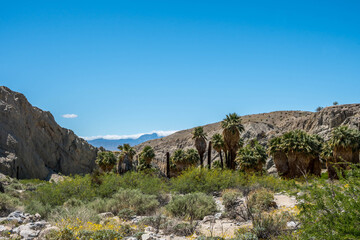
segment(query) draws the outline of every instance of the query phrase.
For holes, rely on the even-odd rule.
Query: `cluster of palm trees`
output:
[[[325,160],[329,176],[330,179],[338,178],[342,171],[350,166],[350,163],[359,163],[360,137],[360,130],[352,129],[347,126],[340,126],[333,129],[331,137],[326,143],[319,135],[312,135],[300,130],[291,131],[286,133],[279,137],[274,138],[269,141],[268,153],[272,156],[279,175],[289,178],[301,177],[307,174],[311,174],[320,176],[322,163],[321,160]]]
[[[104,172],[109,172],[113,170],[115,164],[117,164],[116,169],[116,173],[122,174],[133,169],[134,162],[134,158],[136,155],[135,149],[128,144],[124,144],[118,146],[119,151],[115,152],[107,151],[103,148],[100,149],[97,156],[96,162],[99,166]],[[147,169],[151,168],[151,162],[155,157],[155,153],[152,147],[147,144],[143,149],[138,156],[137,161],[137,170],[141,171]]]
[[[219,153],[220,159],[220,166],[223,170],[223,168],[236,169],[236,158],[238,150],[243,146],[243,142],[240,136],[242,131],[244,131],[244,127],[241,122],[241,118],[236,113],[232,113],[225,116],[227,117],[221,122],[221,126],[223,130],[222,134],[218,133],[214,134],[209,142],[208,153],[209,151],[208,162],[207,164],[210,169],[211,165],[211,146]],[[192,131],[194,142],[195,140],[195,146],[199,154],[200,160],[200,166],[203,167],[203,158],[206,151],[207,145],[206,141],[208,137],[204,131],[203,127],[197,127]],[[224,164],[223,153],[225,154],[225,162]]]
[[[207,135],[202,127],[195,127],[192,133],[192,136],[196,150],[192,148],[186,150],[178,149],[170,156],[167,152],[167,176],[170,176],[170,168],[173,176],[177,175],[182,171],[189,167],[199,165],[204,167],[204,155],[208,149],[208,159],[207,166],[211,169],[211,147],[218,153],[221,161],[213,163],[221,168],[236,169],[247,172],[262,172],[264,164],[270,154],[274,162],[280,176],[288,178],[295,178],[310,174],[321,176],[322,160],[325,160],[330,179],[337,178],[341,174],[343,170],[349,167],[349,163],[359,163],[360,139],[360,131],[345,126],[341,126],[333,129],[331,139],[326,142],[320,136],[308,134],[301,130],[296,130],[287,132],[280,136],[271,139],[268,143],[267,151],[257,140],[251,140],[245,147],[241,134],[244,130],[240,117],[235,113],[231,113],[226,116],[221,123],[222,133],[215,133],[209,142]],[[108,152],[103,150],[99,152],[96,162],[103,171],[111,171],[117,162],[116,172],[120,174],[133,169],[134,158],[136,155],[135,149],[128,144],[118,146],[119,152]],[[137,170],[140,171],[151,168],[151,162],[155,157],[155,153],[152,147],[147,144],[137,156]]]

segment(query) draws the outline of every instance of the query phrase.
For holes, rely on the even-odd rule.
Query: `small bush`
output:
[[[16,209],[16,207],[20,205],[20,203],[18,199],[14,198],[2,193],[0,193],[0,216],[4,216],[8,215],[8,214]]]
[[[25,210],[27,213],[34,214],[39,213],[41,216],[46,218],[50,213],[53,208],[48,204],[44,204],[37,200],[30,200],[26,205]]]
[[[264,211],[269,209],[273,204],[274,200],[274,194],[272,191],[265,189],[259,189],[250,193],[248,197],[248,201],[247,203],[249,207],[249,208],[260,211]]]
[[[206,216],[215,213],[217,209],[215,201],[212,197],[202,193],[192,193],[181,196],[181,195],[174,196],[170,203],[165,207],[173,216],[185,218],[189,218],[191,222],[196,219],[202,219]]]
[[[223,205],[225,206],[226,215],[230,218],[236,218],[237,214],[237,208],[239,205],[239,198],[243,195],[238,190],[232,189],[227,189],[229,190],[224,190],[222,194]]]
[[[351,165],[352,170],[345,172],[345,178],[340,177],[340,181],[327,181],[323,179],[317,179],[309,185],[306,185],[300,189],[304,194],[298,197],[301,202],[299,206],[300,211],[299,218],[300,218],[301,230],[298,235],[299,239],[330,239],[359,239],[360,235],[360,230],[359,226],[360,222],[360,170],[359,166]]]
[[[181,236],[189,236],[193,234],[196,228],[196,225],[192,224],[184,223],[180,223],[176,225],[175,225],[173,229],[173,233],[176,235]]]
[[[136,215],[135,211],[132,210],[127,208],[126,209],[122,209],[118,212],[118,216],[123,219],[126,220],[128,220],[132,219],[133,216]]]
[[[279,214],[268,214],[260,213],[258,214],[252,219],[253,225],[251,232],[255,235],[260,239],[271,239],[280,235],[283,234],[284,230],[286,230],[287,222],[289,219],[289,215],[285,212],[283,212]]]
[[[100,218],[97,214],[93,209],[89,208],[85,205],[80,205],[82,206],[72,207],[57,207],[52,210],[48,216],[49,223],[50,222],[56,224],[61,224],[68,223],[72,223],[76,225],[76,226],[80,225],[81,222],[99,222]]]
[[[111,212],[118,214],[120,210],[125,209],[130,209],[138,215],[143,215],[152,213],[156,210],[159,205],[155,195],[151,195],[143,194],[140,190],[132,189],[124,189],[113,195],[112,200],[112,206],[110,206]]]
[[[171,186],[173,190],[183,194],[187,193],[198,192],[211,193],[238,186],[242,184],[241,181],[244,180],[237,172],[229,170],[212,169],[210,170],[203,168],[204,169],[194,168],[190,168],[189,170],[185,171],[179,176],[175,178],[171,179]]]

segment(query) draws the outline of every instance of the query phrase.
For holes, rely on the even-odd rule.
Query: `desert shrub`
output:
[[[55,224],[63,224],[65,220],[66,223],[71,223],[75,225],[80,225],[81,222],[98,222],[100,219],[96,212],[93,209],[89,208],[85,205],[80,205],[82,206],[70,207],[55,207],[48,215],[48,221]]]
[[[258,238],[252,231],[251,233],[251,229],[245,228],[239,228],[235,233],[235,239],[238,240],[258,240]]]
[[[16,209],[16,207],[20,205],[21,204],[19,200],[13,197],[6,195],[8,194],[0,193],[0,216],[4,216],[8,215],[8,214]]]
[[[173,215],[177,217],[188,218],[191,220],[190,221],[197,219],[201,219],[205,216],[215,213],[217,209],[216,204],[213,198],[203,193],[192,193],[184,195],[175,195],[168,205],[166,207],[167,211]]]
[[[64,180],[57,183],[50,183],[44,184],[38,187],[30,197],[30,198],[38,201],[44,204],[48,204],[51,206],[57,206],[61,205],[66,201],[71,198],[78,199],[84,201],[88,201],[92,199],[96,196],[96,191],[94,191],[94,187],[91,183],[90,177],[91,176],[87,175],[83,177],[81,176],[69,177]]]
[[[141,225],[150,226],[156,229],[156,232],[157,234],[160,229],[163,229],[167,227],[169,223],[167,218],[164,216],[160,214],[158,215],[147,217],[141,220]]]
[[[274,194],[272,191],[262,188],[264,189],[259,189],[254,191],[249,194],[247,203],[249,207],[249,208],[260,211],[268,210],[272,205],[274,201]]]
[[[27,213],[34,214],[39,213],[41,216],[46,218],[50,213],[53,207],[48,204],[41,203],[40,201],[36,200],[30,200],[26,205],[25,210]]]
[[[204,169],[194,168],[190,168],[179,176],[175,178],[171,179],[171,187],[174,191],[185,194],[186,193],[198,192],[211,193],[216,191],[220,191],[225,189],[234,187],[239,186],[242,178],[237,172],[229,170],[212,169],[210,170],[203,168]]]
[[[235,218],[237,214],[236,212],[239,204],[239,199],[242,195],[242,194],[239,190],[233,189],[227,189],[222,192],[222,196],[223,204],[225,207],[226,215],[231,218]]]
[[[136,215],[136,212],[131,209],[125,208],[126,209],[122,209],[118,212],[118,216],[123,219],[125,220],[129,220],[132,219],[133,216]]]
[[[299,234],[299,239],[360,239],[360,204],[360,170],[358,166],[353,165],[351,170],[345,173],[345,178],[340,177],[340,181],[326,181],[322,179],[315,180],[312,184],[306,185],[300,189],[305,193],[299,197],[300,203],[299,208],[300,212],[299,217],[301,225],[301,230]]]
[[[173,227],[173,232],[175,235],[182,236],[189,236],[193,234],[196,228],[196,225],[187,223],[179,223]]]
[[[137,189],[146,194],[150,194],[159,195],[167,190],[166,183],[160,178],[154,175],[141,173],[137,172],[128,172],[121,176],[113,174],[107,174],[102,177],[102,183],[99,187],[98,192],[99,197],[109,197],[115,193],[119,188],[129,189]]]
[[[130,209],[134,211],[138,215],[142,215],[149,214],[155,211],[159,205],[155,195],[143,194],[140,190],[134,189],[122,189],[112,196],[112,203],[110,209],[114,214],[118,214],[120,210],[125,209]]]
[[[95,212],[99,213],[108,212],[111,210],[111,206],[115,203],[115,200],[111,198],[97,198],[92,201],[86,204],[88,207],[89,208],[93,209]]]
[[[74,225],[70,223],[63,227],[62,227],[60,231],[50,233],[45,239],[60,240],[71,240],[75,239],[90,240],[101,240],[118,239],[122,239],[126,237],[131,236],[135,233],[135,229],[133,229],[127,225],[115,225],[114,223],[100,224],[95,224],[90,222],[79,225]]]
[[[289,216],[286,212],[282,212],[284,213],[274,214],[260,213],[255,216],[252,220],[253,224],[253,227],[251,231],[254,235],[256,235],[258,239],[272,239],[282,234],[286,229]]]

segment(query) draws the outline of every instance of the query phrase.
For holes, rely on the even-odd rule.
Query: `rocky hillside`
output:
[[[55,121],[50,112],[46,112],[32,106],[22,94],[12,91],[6,87],[0,87],[0,172],[12,177],[23,178],[35,178],[44,179],[49,178],[52,173],[58,172],[66,175],[80,173],[89,173],[95,166],[95,161],[97,149],[89,144],[84,140],[78,137],[70,130],[60,127]]]
[[[360,128],[360,104],[349,104],[347,105],[332,106],[323,109],[319,112],[287,111],[281,111],[259,114],[242,116],[242,121],[246,130],[241,134],[245,141],[256,138],[264,144],[271,138],[290,130],[301,129],[313,134],[318,134],[326,139],[330,137],[331,128],[346,124],[354,128]],[[192,129],[182,130],[169,136],[159,139],[147,141],[135,147],[138,152],[146,145],[152,146],[156,153],[155,163],[163,169],[164,165],[165,155],[168,150],[171,153],[178,148],[187,148],[194,147],[194,142],[192,139]],[[203,126],[209,138],[216,133],[221,133],[221,129],[220,122],[215,123]],[[218,159],[218,155],[214,150],[212,153],[212,161]],[[204,162],[208,161],[206,156]]]

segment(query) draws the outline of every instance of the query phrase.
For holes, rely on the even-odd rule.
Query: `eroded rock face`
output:
[[[62,128],[56,123],[51,113],[32,106],[22,94],[12,91],[6,87],[0,87],[0,172],[12,177],[23,178],[33,178],[46,179],[48,175],[54,172],[58,172],[66,175],[73,174],[87,173],[92,171],[95,166],[95,161],[97,149],[89,144],[84,140],[78,137],[70,130]]]

